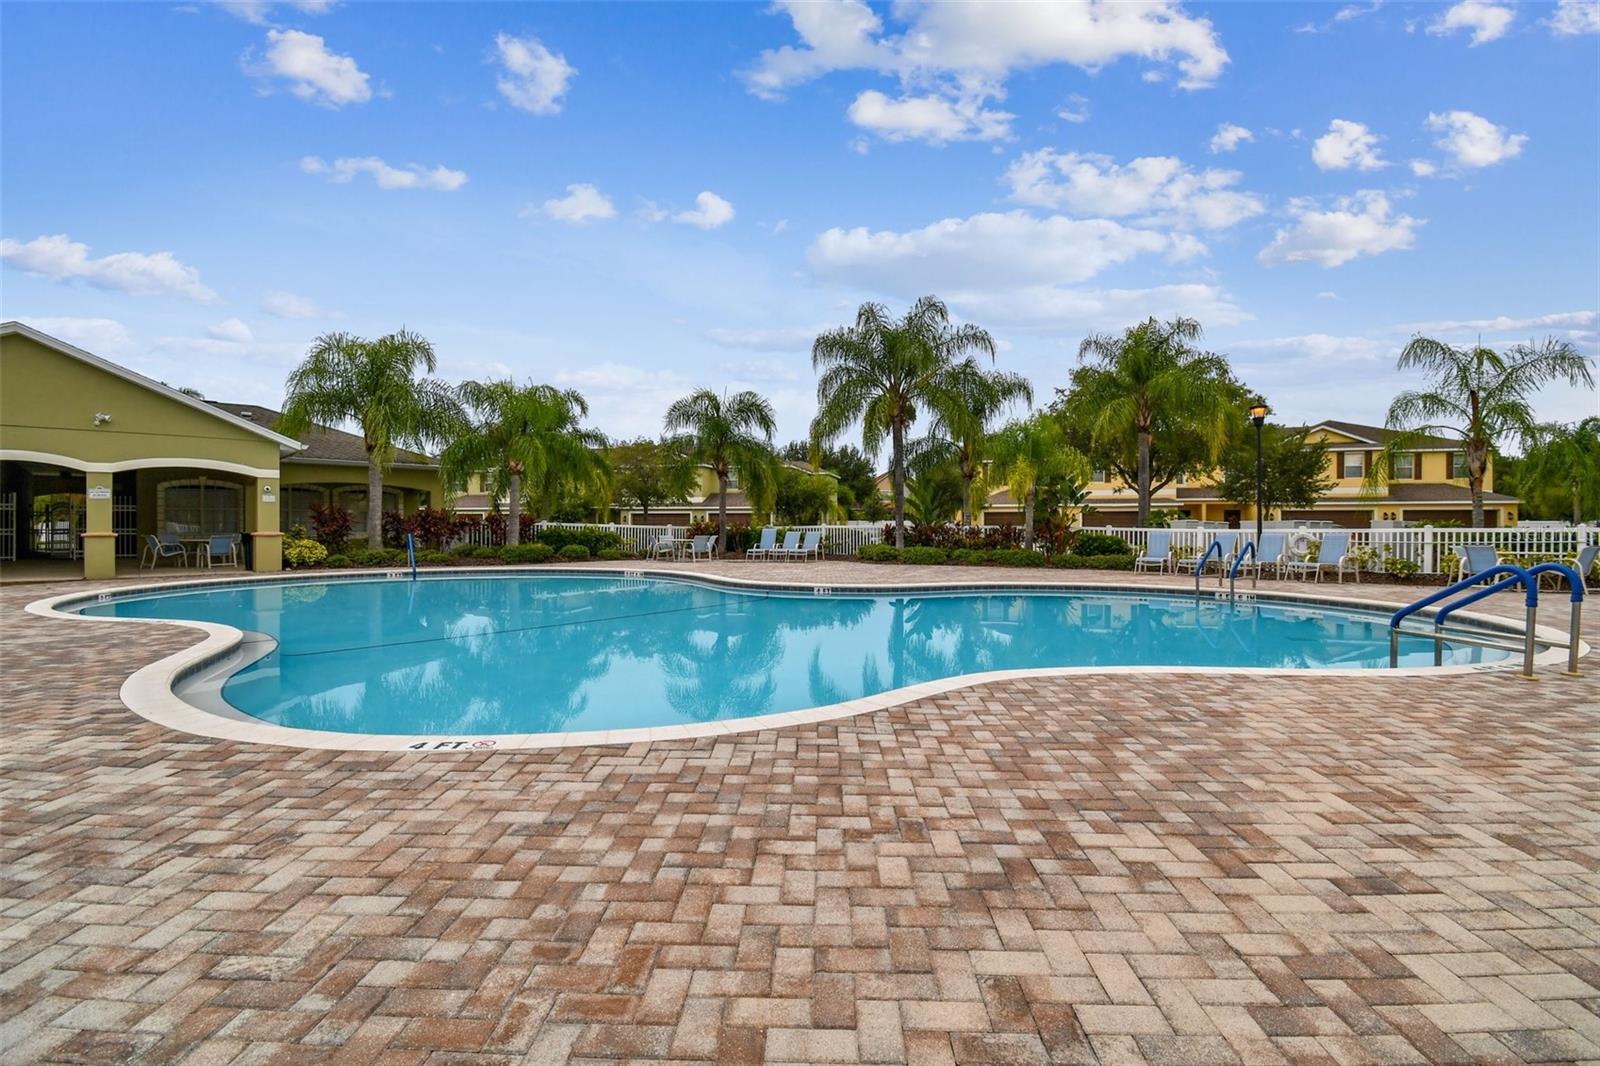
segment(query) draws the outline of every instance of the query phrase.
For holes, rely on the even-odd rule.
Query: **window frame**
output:
[[[1340,457],[1340,477],[1347,480],[1352,478],[1364,479],[1366,475],[1366,461],[1365,452],[1358,450],[1346,450],[1339,453]],[[1356,467],[1355,474],[1350,472],[1352,458]]]

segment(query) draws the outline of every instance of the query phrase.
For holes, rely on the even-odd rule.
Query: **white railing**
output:
[[[854,556],[863,545],[880,543],[882,539],[882,524],[853,524],[794,525],[783,528],[802,532],[822,532],[825,555],[844,557]],[[617,534],[635,553],[649,555],[661,536],[681,537],[685,534],[683,527],[661,525],[540,522],[534,529],[556,528],[576,530],[595,529]],[[496,546],[492,531],[488,523],[478,523],[467,527],[448,541],[446,550],[464,544],[479,546]]]
[[[1554,526],[1542,523],[1531,527],[1485,528],[1423,527],[1395,529],[1350,529],[1352,546],[1376,548],[1377,554],[1370,568],[1381,569],[1384,557],[1397,557],[1416,563],[1422,573],[1437,574],[1452,566],[1449,556],[1461,557],[1466,546],[1487,544],[1506,557],[1571,556],[1586,545],[1600,543],[1600,526]],[[1170,529],[1171,545],[1181,555],[1192,555],[1203,549],[1220,531],[1216,529]],[[1089,532],[1117,535],[1142,553],[1148,542],[1150,529],[1130,527],[1096,527]],[[1310,539],[1319,539],[1331,529],[1317,528],[1302,530]],[[1253,529],[1247,527],[1236,531],[1245,538],[1253,538]],[[1276,531],[1293,533],[1277,522]]]

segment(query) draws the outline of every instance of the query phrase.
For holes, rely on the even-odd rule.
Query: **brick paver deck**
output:
[[[116,688],[133,668],[195,639],[178,629],[126,630],[23,616],[20,605],[68,585],[1,589],[4,843],[0,848],[0,1056],[5,1062],[468,1063],[595,1061],[977,1063],[1316,1063],[1600,1060],[1600,662],[1576,680],[1546,669],[1533,684],[1504,673],[1443,679],[1085,676],[982,686],[835,723],[679,743],[496,754],[362,754],[255,747],[166,732],[121,707]],[[831,563],[810,567],[820,583],[944,576],[951,571]],[[797,573],[794,565],[700,563],[740,574]]]

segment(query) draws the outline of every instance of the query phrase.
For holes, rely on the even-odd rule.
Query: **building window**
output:
[[[160,531],[189,536],[208,536],[213,534],[242,532],[244,524],[244,500],[242,487],[233,483],[200,479],[166,482],[158,486],[157,520]]]
[[[309,532],[315,531],[312,516],[314,507],[325,503],[327,498],[326,490],[314,487],[296,486],[283,489],[283,498],[280,508],[280,525],[283,532],[288,532],[298,525],[303,527]]]
[[[1342,454],[1342,465],[1341,476],[1346,479],[1361,478],[1365,477],[1364,458],[1364,453],[1356,451],[1347,451]]]
[[[1455,479],[1466,479],[1469,477],[1466,452],[1452,452],[1451,457],[1451,469],[1450,478]]]
[[[352,534],[365,535],[368,529],[367,520],[367,503],[368,491],[364,488],[339,489],[335,494],[335,503],[349,511],[352,516]],[[384,511],[398,511],[400,507],[399,492],[385,489],[382,495],[382,506]]]
[[[1091,471],[1091,481],[1097,483],[1103,483],[1107,482],[1107,471],[1103,468],[1098,468]]]
[[[1397,479],[1415,479],[1416,457],[1414,453],[1404,453],[1393,456],[1393,477]]]

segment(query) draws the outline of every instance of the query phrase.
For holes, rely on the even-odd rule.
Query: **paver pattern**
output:
[[[1600,1061],[1600,660],[1577,680],[1547,668],[1533,684],[1504,673],[1433,679],[1089,675],[978,686],[839,722],[679,743],[479,754],[339,753],[240,745],[164,731],[121,707],[116,689],[132,669],[196,639],[180,629],[43,621],[19,607],[67,585],[1,589],[0,1058],[7,1062],[436,1064],[639,1060],[738,1063],[1276,1063]],[[951,571],[825,563],[806,569],[821,583],[951,577]],[[796,566],[725,562],[699,568],[794,578]],[[1415,591],[1365,587],[1362,595],[1406,599]]]

